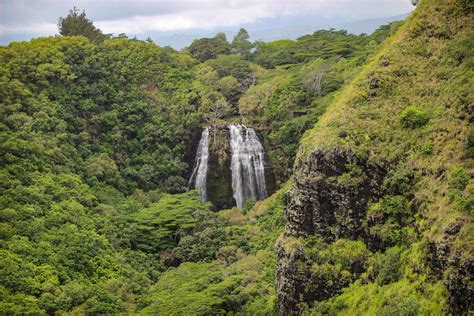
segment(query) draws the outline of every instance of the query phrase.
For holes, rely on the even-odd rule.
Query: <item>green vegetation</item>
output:
[[[188,49],[190,54],[195,58],[201,62],[203,62],[207,60],[216,58],[221,55],[229,54],[231,50],[230,46],[224,33],[218,33],[212,38],[203,38],[195,40],[193,42]]]
[[[283,228],[283,198],[284,188],[266,200],[257,202],[245,216],[239,209],[225,210],[215,213],[210,213],[204,218],[199,216],[199,229],[194,229],[193,233],[181,239],[171,255],[184,262],[176,268],[171,268],[162,274],[158,282],[150,288],[150,293],[145,298],[144,304],[148,306],[141,311],[145,314],[207,314],[212,313],[275,314],[277,310],[274,283],[276,268],[276,254],[273,247]]]
[[[253,55],[253,61],[266,69],[257,68],[256,85],[251,86],[240,98],[238,103],[239,113],[243,116],[243,120],[249,124],[260,127],[271,160],[275,168],[277,181],[281,183],[289,177],[300,139],[306,130],[312,126],[340,92],[341,88],[354,77],[362,65],[366,62],[378,45],[395,32],[401,24],[396,22],[382,27],[369,36],[363,35],[357,36],[349,34],[345,31],[323,30],[302,37],[295,41],[278,41],[258,44]]]
[[[389,42],[388,40],[350,84],[345,87],[312,129],[304,135],[297,159],[304,159],[310,151],[347,148],[368,158],[370,163],[384,167],[387,172],[383,182],[381,196],[370,204],[366,217],[367,241],[370,246],[375,237],[380,248],[370,252],[359,275],[347,274],[352,279],[336,278],[330,272],[339,267],[335,261],[324,270],[325,279],[336,284],[335,279],[347,281],[332,298],[317,300],[307,312],[317,315],[425,315],[456,314],[466,312],[471,306],[468,298],[460,298],[453,289],[469,282],[464,265],[472,261],[472,218],[473,214],[472,189],[471,129],[472,114],[466,104],[472,104],[473,69],[472,64],[472,27],[465,26],[472,23],[472,14],[460,0],[439,2],[426,0],[420,3],[416,11]],[[349,172],[339,177],[344,184],[357,179],[357,173],[349,167]],[[308,254],[322,247],[334,247],[341,239],[329,245],[320,242],[305,249]],[[447,253],[436,253],[435,247],[447,247]],[[458,277],[456,285],[448,284]],[[446,266],[442,268],[438,267],[439,262]]]
[[[150,204],[149,206],[132,215],[132,219],[135,225],[132,226],[133,243],[140,249],[146,252],[155,253],[172,248],[179,242],[180,237],[188,234],[197,227],[199,218],[199,225],[209,216],[206,211],[209,213],[209,204],[200,204],[200,197],[194,192],[181,194],[161,196],[158,202]]]
[[[85,11],[79,14],[79,10],[74,7],[74,9],[70,10],[68,16],[65,18],[60,18],[58,24],[59,34],[63,36],[83,36],[87,38],[94,43],[100,43],[111,36],[103,34],[101,30],[97,28],[93,25],[93,22],[86,17]]]
[[[229,44],[223,32],[211,38],[199,38],[181,52],[146,41],[105,35],[76,8],[58,23],[60,36],[36,39],[0,47],[0,314],[90,313],[95,314],[132,313],[174,315],[215,314],[248,315],[279,314],[275,281],[278,260],[275,245],[279,237],[285,247],[302,249],[306,261],[299,261],[295,274],[317,280],[314,292],[326,293],[304,311],[316,315],[393,315],[444,314],[449,303],[447,279],[453,269],[444,271],[430,260],[435,243],[446,240],[457,261],[467,265],[474,245],[471,220],[474,213],[473,155],[474,129],[470,126],[473,82],[472,26],[472,6],[469,1],[451,0],[440,2],[424,0],[406,24],[398,22],[383,26],[371,35],[352,35],[344,31],[324,30],[293,40],[251,43],[246,29],[241,29]],[[372,244],[365,240],[344,238],[328,241],[320,237],[283,238],[285,193],[290,189],[292,166],[313,149],[349,148],[386,172],[377,197],[362,216],[363,229]],[[199,196],[186,188],[193,136],[207,125],[217,126],[238,120],[253,126],[260,132],[274,169],[279,190],[263,201],[248,201],[243,209],[213,210],[212,202],[201,204]],[[357,163],[348,163],[343,174],[327,179],[349,190],[368,178]],[[457,276],[462,284],[468,276]]]
[[[408,107],[401,113],[400,117],[400,121],[403,127],[408,128],[414,129],[415,128],[421,127],[427,124],[429,120],[428,114],[426,112],[415,107]]]
[[[201,305],[228,311],[275,309],[274,273],[276,258],[272,246],[283,226],[281,201],[268,207],[258,202],[260,214],[250,209],[239,223],[210,211],[210,204],[201,204],[195,192],[184,193],[188,166],[183,159],[192,133],[209,121],[209,104],[218,99],[235,105],[255,66],[236,55],[229,55],[200,64],[190,56],[146,42],[120,37],[92,43],[85,36],[37,38],[30,42],[14,43],[0,49],[2,97],[1,117],[2,121],[2,192],[0,202],[1,298],[0,309],[2,313],[52,313],[56,312],[97,313],[136,312],[146,307],[155,308],[152,296],[168,278],[173,278],[174,266],[180,272],[191,266],[185,281],[199,283],[199,266],[208,274],[213,266],[222,284],[208,290],[210,302]],[[233,296],[222,295],[227,285],[238,285]],[[198,297],[201,290],[199,286],[182,299]],[[195,307],[178,301],[174,308]],[[176,281],[176,286],[188,286]]]

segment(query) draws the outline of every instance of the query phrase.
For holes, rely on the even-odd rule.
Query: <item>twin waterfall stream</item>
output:
[[[192,184],[199,193],[201,197],[201,202],[205,202],[207,199],[207,174],[208,170],[209,148],[209,129],[208,127],[203,130],[196,154],[196,158],[195,165],[190,178],[189,183],[190,187]]]
[[[261,200],[267,197],[267,192],[264,169],[265,165],[265,152],[254,129],[245,126],[239,123],[233,123],[228,126],[230,134],[230,146],[231,160],[230,165],[233,197],[237,207],[243,208],[247,200]],[[194,167],[189,182],[189,187],[197,190],[201,197],[201,201],[204,202],[208,200],[207,183],[209,156],[209,138],[210,128],[205,128],[202,133],[198,147]]]

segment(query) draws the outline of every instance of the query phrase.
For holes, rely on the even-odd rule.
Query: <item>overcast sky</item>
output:
[[[319,22],[313,24],[339,24],[354,21],[399,15],[414,10],[409,0],[199,0],[73,0],[0,0],[0,43],[5,44],[13,40],[27,40],[33,37],[53,35],[57,33],[57,23],[58,17],[67,15],[68,10],[75,6],[86,11],[88,17],[93,20],[95,25],[107,33],[117,34],[122,33],[143,38],[151,34],[176,34],[208,32],[228,28],[253,25],[284,27],[288,25],[297,25],[309,20]]]

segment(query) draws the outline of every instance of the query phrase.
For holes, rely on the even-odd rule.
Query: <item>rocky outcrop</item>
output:
[[[260,139],[265,151],[265,160],[264,164],[265,172],[265,177],[266,187],[268,195],[269,196],[274,192],[275,192],[277,188],[277,184],[276,177],[277,173],[271,160],[269,154],[270,149],[266,140],[263,133],[256,129],[256,132],[259,138]]]
[[[378,199],[381,194],[380,187],[385,174],[384,168],[370,164],[367,160],[346,149],[335,149],[328,151],[316,150],[303,159],[299,160],[295,167],[295,183],[287,195],[285,214],[287,222],[283,238],[277,248],[279,257],[277,276],[277,289],[281,315],[295,315],[300,313],[302,304],[311,305],[316,300],[324,300],[336,294],[345,284],[325,284],[325,279],[311,273],[302,247],[298,246],[289,247],[284,244],[286,239],[314,236],[322,237],[325,241],[330,242],[340,238],[359,239],[370,239],[363,224],[366,217],[368,202]]]
[[[231,153],[229,143],[229,130],[225,127],[210,128],[209,141],[209,162],[207,181],[207,186],[208,198],[213,204],[213,208],[216,210],[224,209],[233,207],[235,204],[232,191],[230,166],[231,162]]]
[[[280,315],[299,315],[302,309],[301,304],[303,302],[314,302],[316,293],[311,293],[306,289],[306,285],[311,284],[310,272],[306,265],[304,250],[301,246],[285,247],[285,240],[281,240],[277,245],[278,260],[277,273],[277,278],[276,282],[279,305]]]
[[[194,164],[195,164],[196,154],[199,144],[202,133],[202,130],[193,130],[190,134],[185,151],[184,156],[184,160],[189,167],[185,175],[187,180],[188,179],[189,179],[192,173]]]
[[[361,158],[349,150],[335,149],[327,152],[318,150],[313,152],[304,160],[299,160],[295,168],[295,183],[288,193],[285,214],[287,221],[285,236],[306,237],[312,235],[320,236],[329,241],[344,237],[353,239],[366,236],[362,222],[366,217],[367,203],[381,195],[380,185],[385,173],[383,168],[369,164],[366,159]]]
[[[351,282],[334,278],[328,279],[323,275],[313,272],[311,250],[305,246],[310,236],[316,236],[329,245],[339,239],[362,240],[371,252],[382,251],[392,246],[379,239],[378,235],[370,233],[372,227],[383,222],[383,218],[378,218],[381,214],[368,212],[369,205],[390,193],[382,191],[384,180],[391,179],[386,170],[395,165],[380,166],[372,164],[366,159],[347,149],[334,149],[328,151],[316,150],[298,161],[295,167],[294,183],[287,195],[285,211],[286,223],[285,231],[277,246],[278,258],[277,278],[276,283],[281,315],[299,315],[306,309],[313,306],[314,302],[326,300],[340,293]],[[436,237],[428,240],[429,250],[427,260],[431,267],[433,277],[443,281],[447,292],[448,313],[454,315],[464,315],[474,307],[474,291],[472,287],[474,271],[474,260],[458,241],[468,220],[462,216],[450,221]],[[360,266],[354,265],[347,271],[357,276],[364,271]],[[413,214],[424,215],[416,210],[416,200],[413,200]],[[407,217],[401,225],[408,225],[412,221]]]
[[[474,309],[474,290],[472,286],[474,279],[474,262],[473,258],[466,257],[461,250],[454,249],[453,245],[457,238],[464,224],[462,220],[456,220],[447,224],[443,231],[442,238],[438,240],[430,242],[429,247],[430,250],[428,259],[434,271],[443,282],[448,292],[448,297],[449,313],[453,315],[464,315]]]

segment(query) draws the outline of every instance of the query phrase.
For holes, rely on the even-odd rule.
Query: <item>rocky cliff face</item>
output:
[[[472,78],[472,56],[471,52],[473,11],[469,1],[451,0],[426,0],[420,2],[416,10],[401,28],[351,83],[302,141],[301,157],[295,164],[294,185],[288,193],[285,214],[287,222],[286,230],[277,247],[279,257],[277,277],[277,286],[281,315],[299,314],[313,304],[316,312],[329,310],[336,315],[341,310],[366,306],[381,314],[415,313],[465,315],[474,310],[474,268],[472,216],[473,169],[472,154],[472,83],[465,78]],[[317,258],[321,244],[324,251],[336,249],[339,242],[347,240],[361,246],[369,258],[362,267],[353,257],[346,257],[343,275],[339,273],[341,262],[333,259],[338,253],[325,253],[329,259]],[[407,112],[417,112],[428,121],[406,124]],[[374,287],[375,291],[363,299],[350,296],[362,292]],[[384,278],[376,266],[393,269],[389,278]],[[355,152],[369,152],[370,160],[357,156]],[[347,289],[336,300],[328,299],[341,293],[342,287]],[[406,290],[397,299],[400,288]],[[353,150],[335,148],[342,145]],[[406,170],[413,169],[412,177]]]
[[[439,279],[443,279],[443,282],[447,290],[448,294],[449,313],[453,315],[464,315],[474,307],[474,290],[472,286],[474,275],[474,262],[473,258],[466,257],[460,249],[453,249],[453,244],[458,237],[463,225],[466,225],[466,222],[456,220],[449,223],[444,227],[441,240],[430,241],[429,245],[430,251],[428,260],[433,270],[437,275]]]
[[[330,284],[322,277],[312,273],[302,246],[285,247],[285,238],[318,236],[329,242],[342,238],[354,239],[361,238],[374,245],[376,241],[370,237],[364,224],[368,203],[377,199],[381,194],[380,187],[386,171],[381,167],[372,165],[365,159],[358,156],[350,150],[336,149],[331,151],[324,151],[316,150],[307,157],[298,161],[295,167],[295,183],[287,195],[285,214],[287,222],[283,240],[277,247],[279,256],[277,279],[278,294],[281,314],[286,315],[300,314],[300,303],[312,304],[316,300],[324,300],[336,294],[345,284]],[[354,265],[353,270],[357,272],[358,267]]]
[[[288,194],[286,213],[287,223],[286,236],[299,237],[306,237],[312,235],[320,236],[329,241],[341,238],[356,238],[364,236],[364,227],[360,224],[365,218],[365,212],[368,202],[378,197],[381,193],[379,188],[385,172],[381,167],[371,165],[365,160],[349,150],[335,149],[329,152],[319,151],[314,151],[305,159],[298,162],[295,168],[295,183]]]
[[[218,127],[210,129],[209,140],[209,162],[207,182],[208,196],[209,200],[213,202],[214,209],[219,210],[233,207],[235,203],[232,192],[230,162],[231,164],[231,154],[229,142],[229,130],[225,127]]]
[[[360,157],[349,149],[335,149],[328,151],[316,150],[298,161],[295,167],[295,181],[287,196],[285,211],[286,227],[284,234],[277,245],[278,259],[277,279],[276,281],[281,315],[298,315],[316,302],[326,300],[338,294],[365,271],[364,265],[356,261],[351,262],[348,270],[355,278],[339,278],[322,274],[314,270],[314,260],[311,256],[311,247],[307,247],[307,241],[315,237],[330,245],[340,239],[361,240],[372,253],[383,252],[394,245],[382,239],[371,229],[383,220],[370,211],[370,206],[391,194],[386,186],[385,180],[392,180],[389,170],[393,170],[394,163],[381,166],[372,164],[365,158]],[[474,306],[471,284],[474,273],[473,260],[461,249],[454,247],[463,227],[468,222],[464,220],[454,219],[446,224],[440,237],[428,240],[428,248],[426,262],[432,278],[442,280],[447,292],[448,312],[454,315],[463,315]],[[404,214],[402,226],[416,228],[412,219],[414,214],[423,215],[416,209],[417,201],[412,197],[411,213]]]

